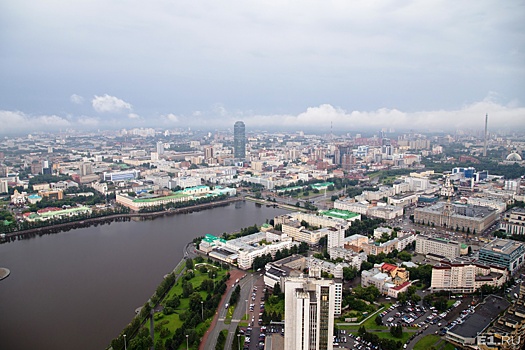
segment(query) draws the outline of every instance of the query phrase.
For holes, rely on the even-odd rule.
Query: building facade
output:
[[[494,239],[494,240],[482,247],[479,251],[479,262],[483,264],[501,266],[507,268],[512,275],[516,271],[525,263],[525,245],[521,242],[505,239]]]
[[[295,277],[286,279],[284,284],[285,304],[285,324],[284,349],[291,350],[333,350],[333,335],[335,308],[335,296],[336,290],[335,281],[331,280]]]
[[[422,235],[416,235],[416,245],[415,249],[416,253],[425,255],[432,254],[440,256],[452,260],[460,256],[461,246],[459,242],[446,240],[447,239],[435,238],[431,237]]]
[[[525,235],[525,208],[513,208],[504,214],[501,220],[500,225],[500,229],[504,230],[507,234],[520,235]]]
[[[500,287],[508,280],[508,270],[503,267],[481,265],[483,264],[467,263],[463,262],[459,263],[454,263],[443,261],[439,264],[435,265],[432,269],[431,288],[432,292],[443,291],[450,291],[454,293],[473,293],[484,285]]]
[[[419,224],[424,224],[432,226],[448,227],[453,230],[460,230],[464,232],[476,233],[480,233],[492,225],[498,218],[498,214],[496,210],[491,208],[472,205],[465,205],[455,204],[448,202],[441,202],[429,207],[421,208],[416,208],[414,212],[414,221]]]

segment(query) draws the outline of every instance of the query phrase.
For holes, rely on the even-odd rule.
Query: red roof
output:
[[[400,290],[411,284],[411,282],[409,281],[407,281],[402,284],[398,286],[391,288],[395,290]]]
[[[383,265],[381,267],[382,270],[393,271],[395,271],[398,267],[394,265],[386,263],[383,263]]]
[[[61,210],[60,208],[54,207],[46,207],[48,208],[44,208],[37,211],[38,214],[40,214],[48,212],[57,211]]]

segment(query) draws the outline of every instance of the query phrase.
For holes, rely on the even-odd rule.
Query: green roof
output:
[[[3,223],[4,226],[7,226],[11,224],[12,222],[13,221],[4,220]]]
[[[322,188],[327,187],[332,185],[333,187],[334,183],[332,182],[325,182],[321,183],[313,184],[310,186],[313,188]]]
[[[332,209],[327,211],[321,212],[321,215],[326,216],[348,220],[353,218],[359,215],[358,213],[351,212],[351,211],[336,209]]]
[[[191,197],[188,195],[180,192],[176,192],[171,195],[166,196],[162,197],[146,198],[141,199],[137,199],[133,200],[133,202],[138,203],[142,203],[153,202],[157,201],[162,200],[176,199],[186,197]]]
[[[466,249],[469,247],[465,244],[461,244],[461,249]]]
[[[272,226],[266,223],[265,222],[262,226],[262,227],[267,228],[271,227]]]

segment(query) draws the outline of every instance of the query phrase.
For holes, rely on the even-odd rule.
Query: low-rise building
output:
[[[389,295],[397,298],[397,296],[400,292],[405,291],[411,285],[409,281],[409,272],[405,268],[390,264],[385,263],[381,264],[375,264],[373,269],[361,271],[361,287],[375,286],[383,295]]]
[[[502,217],[500,224],[500,229],[503,230],[508,234],[517,235],[525,235],[525,208],[513,208],[505,213]]]

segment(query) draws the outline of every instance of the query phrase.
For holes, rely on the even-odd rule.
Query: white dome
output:
[[[522,159],[522,158],[518,153],[514,152],[511,152],[506,158],[507,161],[521,161]]]

